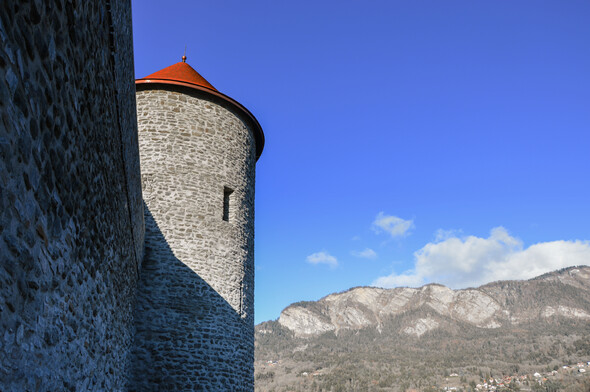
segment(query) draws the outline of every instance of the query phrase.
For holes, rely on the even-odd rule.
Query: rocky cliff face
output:
[[[443,319],[469,324],[478,328],[495,329],[504,326],[513,326],[540,319],[555,317],[590,320],[590,267],[582,266],[557,271],[526,281],[504,281],[491,283],[477,288],[454,290],[438,284],[431,284],[418,288],[405,288],[385,289],[370,287],[357,287],[342,293],[328,295],[316,302],[299,302],[288,307],[281,313],[278,323],[300,337],[319,335],[326,332],[375,327],[379,331],[387,320],[398,315],[416,313],[416,317],[403,317],[406,321],[400,332],[411,335],[419,336],[444,325]],[[424,310],[428,316],[423,318]]]

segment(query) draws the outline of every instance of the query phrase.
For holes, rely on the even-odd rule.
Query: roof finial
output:
[[[185,44],[185,48],[184,55],[182,57],[182,62],[186,62],[187,57],[186,56],[186,50],[187,46]]]

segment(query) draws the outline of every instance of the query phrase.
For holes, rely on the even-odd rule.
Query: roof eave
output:
[[[258,160],[262,153],[265,143],[265,139],[263,131],[258,121],[250,111],[237,101],[226,95],[214,89],[212,89],[193,83],[169,79],[152,79],[144,78],[135,80],[136,85],[140,84],[141,85],[145,84],[150,85],[173,85],[191,88],[215,96],[230,104],[245,116],[251,124],[253,128],[252,130],[256,141],[256,160]]]

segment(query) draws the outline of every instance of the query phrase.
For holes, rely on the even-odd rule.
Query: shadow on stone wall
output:
[[[135,311],[136,336],[131,358],[130,391],[214,390],[253,391],[253,366],[244,366],[244,362],[253,364],[253,337],[245,334],[244,320],[206,281],[175,256],[147,206],[145,206],[145,255],[142,267]]]
[[[143,215],[137,137],[131,22],[131,4],[129,0],[94,2],[57,0],[43,1],[0,1],[0,391],[121,391],[126,381],[129,353],[133,338],[132,312],[138,276],[137,267],[143,247]]]

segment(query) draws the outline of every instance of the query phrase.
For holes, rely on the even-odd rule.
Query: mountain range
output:
[[[460,374],[464,380],[473,380],[495,374],[516,374],[553,369],[571,362],[590,361],[590,266],[577,266],[556,271],[525,281],[497,281],[475,288],[455,290],[438,284],[430,284],[417,288],[396,288],[356,287],[341,293],[331,294],[319,300],[294,303],[283,310],[277,320],[256,325],[256,391],[327,390],[403,390],[413,387],[420,389],[435,387],[449,374]]]

